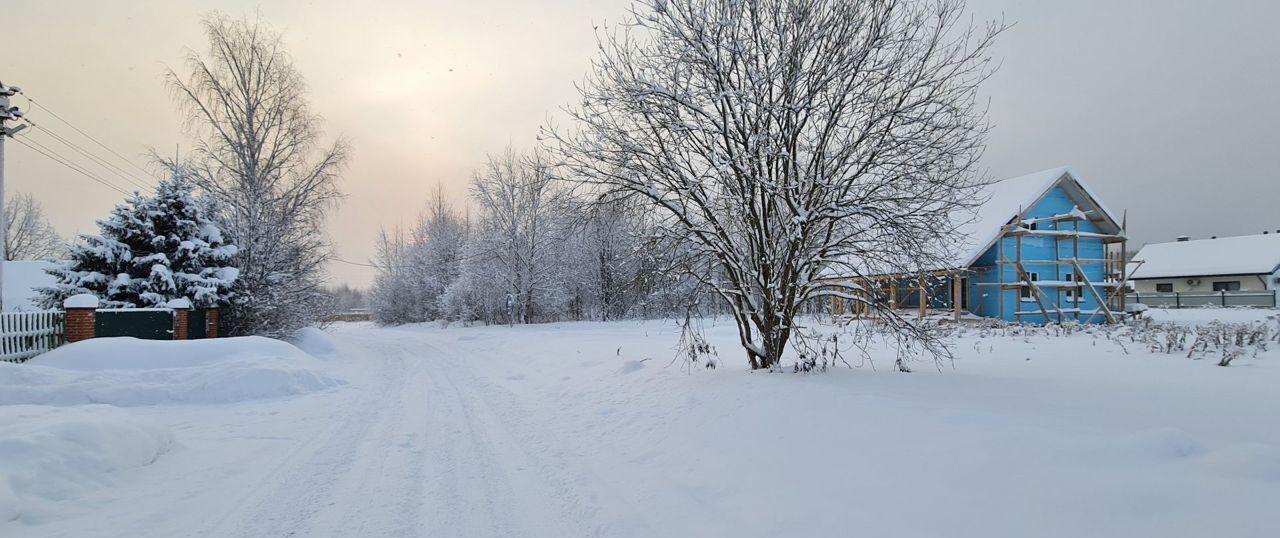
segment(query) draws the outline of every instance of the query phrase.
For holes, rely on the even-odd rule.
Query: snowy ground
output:
[[[890,372],[888,355],[873,369],[839,369],[818,375],[750,373],[725,323],[707,328],[723,359],[720,369],[687,372],[669,364],[678,332],[670,322],[619,322],[506,327],[386,328],[350,323],[299,343],[318,360],[259,343],[260,360],[242,349],[232,365],[195,353],[172,372],[138,360],[133,374],[65,360],[36,360],[36,375],[0,367],[0,503],[0,536],[846,536],[1280,536],[1280,352],[1275,349],[1222,368],[1209,361],[1123,349],[1097,334],[1019,337],[965,334],[956,343],[957,360],[940,371],[921,363],[911,375]],[[117,398],[114,405],[92,405],[38,388],[10,397],[15,386],[71,376],[79,385],[148,388],[147,398]],[[1271,311],[1153,311],[1154,317],[1192,324],[1214,318],[1258,319]],[[210,387],[189,386],[202,367],[218,373]],[[101,456],[88,463],[79,445]]]

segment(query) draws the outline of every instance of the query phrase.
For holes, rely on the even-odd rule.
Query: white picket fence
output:
[[[64,342],[64,313],[60,311],[38,311],[34,312],[12,312],[0,313],[0,362],[11,362],[20,363],[59,346]]]

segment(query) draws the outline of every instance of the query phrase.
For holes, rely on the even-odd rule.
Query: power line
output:
[[[56,113],[32,98],[24,92],[18,91],[27,99],[29,103],[41,109],[79,133],[110,153],[141,172],[146,175],[152,177],[156,177],[151,173],[134,163],[129,159],[108,147],[97,139],[77,127]]]
[[[80,168],[59,156],[53,151],[33,140],[29,143],[21,138],[15,137],[11,139],[46,157],[56,162],[101,184],[128,196],[130,193],[107,181],[87,171]],[[47,152],[37,148],[36,145],[49,151]]]
[[[150,191],[152,187],[134,179],[124,170],[87,150],[75,143],[58,134],[48,127],[42,124],[38,124],[32,121],[27,117],[26,122],[74,151],[87,158],[92,162],[127,182],[145,191]],[[81,165],[84,168],[88,169],[88,167]]]
[[[355,262],[336,257],[330,257],[331,260],[355,266],[367,267],[377,269],[384,270],[384,267],[372,264],[366,263]]]

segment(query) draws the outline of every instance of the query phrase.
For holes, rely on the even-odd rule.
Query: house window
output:
[[[1077,303],[1081,301],[1080,288],[1068,285],[1065,289],[1066,302],[1073,303]],[[1074,284],[1075,280],[1075,273],[1069,273],[1065,275],[1065,282]]]
[[[1033,221],[1029,223],[1028,228],[1030,230],[1038,230],[1038,226],[1039,222],[1037,221]]]
[[[1022,286],[1020,289],[1021,300],[1026,301],[1035,301],[1033,292],[1030,286]],[[1026,273],[1028,279],[1032,282],[1038,282],[1038,273],[1029,271]]]
[[[1156,283],[1156,292],[1161,293],[1173,293],[1173,283]]]
[[[1212,285],[1213,291],[1217,292],[1226,291],[1240,291],[1240,281],[1215,281]]]

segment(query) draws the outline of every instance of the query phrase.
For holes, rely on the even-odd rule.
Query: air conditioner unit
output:
[[[1192,286],[1196,286],[1200,284],[1201,280],[1197,278],[1190,278],[1186,280],[1187,285]]]

